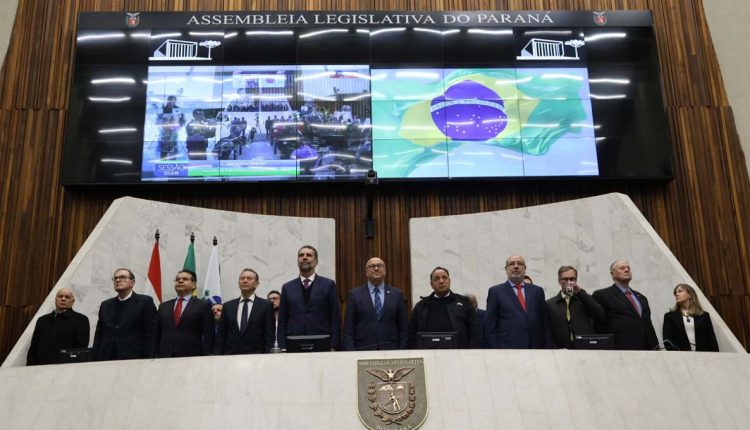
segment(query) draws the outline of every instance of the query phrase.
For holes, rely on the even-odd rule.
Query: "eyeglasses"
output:
[[[131,279],[132,278],[128,275],[121,275],[119,276],[114,276],[112,279],[112,281],[116,281],[123,280]]]
[[[365,267],[368,269],[381,269],[385,268],[385,264],[372,264]]]

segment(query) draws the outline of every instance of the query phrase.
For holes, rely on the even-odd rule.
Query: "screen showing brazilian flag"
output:
[[[372,69],[371,74],[373,167],[381,178],[560,176],[598,176],[596,143],[590,98],[587,69],[583,68],[476,68],[472,69]]]

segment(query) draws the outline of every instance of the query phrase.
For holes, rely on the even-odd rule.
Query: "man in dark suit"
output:
[[[508,281],[490,288],[488,292],[486,321],[489,344],[491,348],[516,349],[535,349],[552,348],[552,343],[548,309],[545,302],[544,292],[542,288],[533,284],[524,284],[524,277],[526,269],[524,257],[515,255],[506,260],[505,269],[508,277]]]
[[[274,344],[274,333],[275,327],[273,306],[269,301],[257,296],[255,291],[260,282],[258,273],[250,268],[244,268],[240,274],[238,284],[241,294],[239,298],[225,302],[219,325],[215,349],[217,355],[251,354],[268,352]]]
[[[27,355],[27,365],[55,364],[60,362],[60,350],[71,348],[84,348],[88,347],[90,327],[88,317],[72,310],[75,300],[73,292],[70,288],[62,287],[55,295],[55,309],[50,313],[44,315],[37,319]]]
[[[472,306],[475,310],[477,319],[482,329],[482,337],[480,343],[480,348],[485,350],[489,346],[487,341],[486,328],[486,310],[478,308],[478,301],[476,295],[472,294],[464,294],[469,299]]]
[[[408,340],[408,322],[403,293],[398,289],[385,284],[386,266],[383,260],[377,257],[373,257],[366,262],[365,272],[368,283],[350,291],[346,305],[342,345],[344,350],[383,350],[406,349]]]
[[[331,346],[334,350],[339,348],[341,319],[337,288],[334,281],[316,274],[315,269],[318,263],[318,252],[314,247],[307,245],[299,249],[297,258],[299,271],[298,277],[286,283],[282,286],[279,316],[279,328],[278,333],[279,345],[282,349],[286,349],[286,336],[297,335],[331,335]]]
[[[615,285],[595,291],[592,296],[601,305],[605,312],[604,316],[595,321],[596,332],[604,334],[614,334],[614,340],[615,348],[621,350],[653,350],[659,348],[658,340],[651,319],[651,314],[647,298],[629,287],[632,277],[629,262],[625,260],[616,260],[610,267],[610,272]]]
[[[438,266],[430,273],[430,285],[434,292],[423,298],[414,307],[409,325],[409,347],[417,348],[417,335],[422,332],[456,332],[457,348],[479,348],[482,335],[482,330],[474,309],[467,297],[453,292],[451,288],[451,280],[448,270]]]
[[[176,274],[174,287],[178,297],[160,304],[157,317],[153,339],[153,347],[152,351],[155,357],[179,357],[211,355],[213,351],[214,329],[213,318],[210,305],[204,300],[191,296],[196,288],[197,276],[192,270],[184,269]]]
[[[135,283],[134,274],[129,269],[121,268],[115,271],[112,278],[117,296],[102,302],[99,311],[93,346],[97,359],[101,361],[108,360],[118,360],[148,358],[151,354],[153,330],[156,317],[156,308],[153,300],[150,296],[136,294],[133,290]]]
[[[581,289],[577,282],[577,270],[571,266],[561,266],[558,271],[558,279],[561,289],[559,293],[546,302],[549,309],[553,340],[556,347],[570,349],[574,349],[574,335],[586,335],[595,333],[593,321],[604,316],[604,310],[585,290]]]

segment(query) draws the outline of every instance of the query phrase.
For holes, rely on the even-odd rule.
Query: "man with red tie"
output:
[[[651,314],[647,298],[638,292],[629,288],[632,277],[630,266],[628,260],[616,260],[610,267],[610,273],[614,282],[612,286],[595,291],[591,296],[603,307],[605,315],[594,322],[597,333],[614,335],[614,344],[616,349],[623,350],[652,350],[657,349],[659,345],[655,330],[651,321]]]
[[[525,260],[522,256],[514,255],[507,258],[505,268],[508,279],[506,282],[491,287],[488,292],[486,314],[486,325],[488,341],[490,348],[514,349],[537,349],[552,348],[552,343],[549,314],[546,304],[543,288],[532,283],[524,284],[524,277],[526,270]]]
[[[154,343],[153,351],[156,357],[180,357],[209,355],[213,352],[214,324],[211,306],[204,300],[191,296],[196,287],[197,275],[191,270],[184,269],[178,272],[174,280],[174,287],[178,297],[164,302],[159,306],[153,339]]]
[[[332,349],[339,349],[341,318],[337,288],[334,281],[319,275],[315,272],[318,261],[318,252],[313,246],[305,245],[299,249],[297,260],[300,275],[282,286],[278,325],[278,342],[281,349],[286,349],[286,337],[301,335],[330,335]]]

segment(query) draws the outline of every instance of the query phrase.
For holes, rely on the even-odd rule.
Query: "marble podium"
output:
[[[99,305],[102,301],[115,295],[110,277],[115,269],[121,267],[131,268],[136,277],[135,292],[146,293],[146,277],[154,240],[154,231],[159,228],[163,301],[176,297],[172,280],[177,271],[181,269],[187,252],[191,233],[195,234],[195,253],[199,292],[203,287],[203,281],[212,247],[213,237],[217,237],[220,257],[222,297],[226,300],[239,296],[237,281],[241,268],[250,267],[259,272],[261,282],[257,292],[263,297],[272,289],[280,289],[283,283],[297,276],[296,253],[300,246],[308,244],[316,247],[320,253],[318,271],[323,276],[335,277],[335,223],[332,219],[272,216],[239,213],[164,203],[127,197],[115,200],[110,206],[56,284],[4,362],[3,367],[24,365],[36,318],[54,310],[54,296],[61,287],[71,287],[77,296],[74,309],[88,316],[91,323],[91,338],[93,338]]]
[[[485,307],[488,288],[508,279],[503,266],[508,256],[517,254],[525,257],[528,275],[539,285],[545,287],[545,296],[549,298],[558,293],[557,270],[561,265],[572,265],[578,269],[579,284],[590,293],[613,283],[609,273],[611,263],[619,259],[629,259],[633,274],[631,287],[647,296],[651,307],[653,324],[660,339],[664,313],[674,304],[673,289],[679,282],[697,286],[627,195],[614,193],[594,197],[538,206],[492,212],[453,216],[410,219],[410,235],[413,303],[431,292],[428,275],[436,265],[450,270],[453,290],[459,293],[474,293],[477,297],[480,309]],[[701,304],[711,315],[720,349],[724,352],[745,352],[744,348],[698,288]]]

